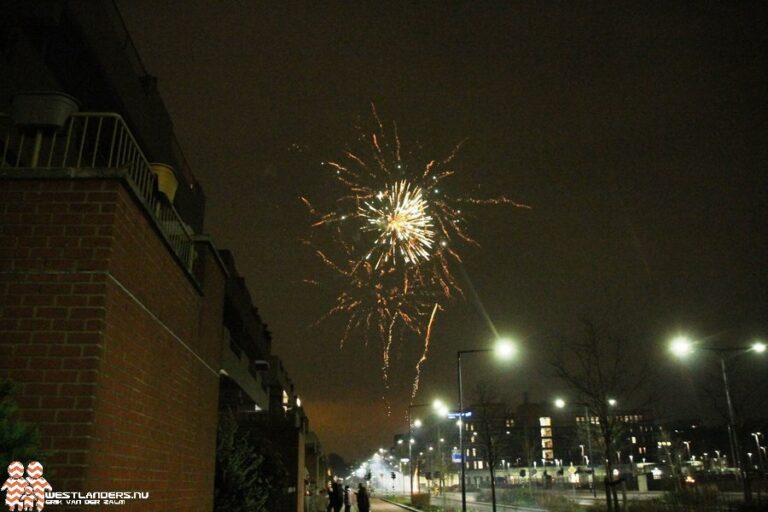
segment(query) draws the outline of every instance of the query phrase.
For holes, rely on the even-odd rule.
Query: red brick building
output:
[[[143,490],[152,493],[151,506],[139,502],[127,509],[158,510],[211,510],[216,432],[224,274],[207,246],[198,247],[196,262],[202,280],[189,273],[125,178],[80,178],[76,169],[68,171],[72,178],[60,179],[61,171],[23,168],[0,171],[0,242],[0,377],[9,377],[23,386],[19,398],[24,418],[41,427],[44,448],[52,452],[49,477],[56,490]]]
[[[128,501],[120,510],[213,511],[216,435],[222,407],[232,405],[265,432],[280,432],[272,442],[279,447],[292,479],[281,492],[286,511],[304,510],[306,418],[280,360],[271,353],[271,339],[229,254],[219,253],[202,233],[205,199],[175,139],[172,121],[111,0],[57,0],[11,3],[0,8],[0,174],[0,378],[15,381],[21,418],[41,428],[46,477],[55,491],[149,491],[149,500]],[[168,163],[179,186],[175,194],[165,187],[163,169],[150,162]],[[282,398],[275,411],[269,410],[273,396]],[[319,458],[319,442],[312,445]]]

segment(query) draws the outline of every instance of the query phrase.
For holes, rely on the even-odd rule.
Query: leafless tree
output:
[[[589,420],[597,437],[596,445],[602,452],[606,469],[605,480],[606,499],[608,512],[626,509],[625,486],[622,485],[623,500],[620,507],[616,489],[621,480],[614,479],[613,470],[622,437],[624,426],[616,410],[617,403],[624,407],[631,406],[640,407],[650,404],[650,395],[644,396],[648,390],[650,366],[642,356],[644,352],[630,345],[628,338],[616,336],[608,328],[597,326],[592,320],[583,320],[583,332],[573,336],[562,337],[550,363],[557,377],[565,384],[572,394],[570,400],[586,408]]]
[[[481,448],[490,476],[492,504],[493,511],[496,512],[496,490],[495,469],[498,463],[500,454],[508,442],[505,421],[512,416],[508,407],[500,399],[497,389],[487,381],[480,381],[474,389],[472,406],[473,420]]]

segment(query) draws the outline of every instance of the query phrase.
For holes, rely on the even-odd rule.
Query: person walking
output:
[[[328,482],[326,489],[327,500],[326,501],[326,512],[334,512],[334,505],[335,501],[334,494],[334,482]]]
[[[331,490],[329,496],[330,500],[330,504],[332,508],[333,512],[340,512],[343,504],[343,491],[340,484],[335,481],[331,485]]]
[[[344,496],[343,500],[344,504],[344,512],[351,512],[351,502],[350,489],[349,485],[345,485],[344,488]]]
[[[357,500],[357,505],[359,512],[370,512],[370,503],[368,494],[366,489],[364,485],[360,483],[356,494]]]

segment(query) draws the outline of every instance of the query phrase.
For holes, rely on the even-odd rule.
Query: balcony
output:
[[[89,170],[88,176],[97,177],[99,171],[109,170],[120,171],[158,227],[173,252],[187,271],[191,273],[196,256],[192,231],[183,221],[173,205],[157,189],[156,178],[147,159],[121,116],[115,113],[75,113],[70,116],[61,130],[41,129],[33,130],[16,128],[8,115],[0,114],[0,136],[2,156],[0,171],[7,169],[48,169],[71,170],[73,176]]]

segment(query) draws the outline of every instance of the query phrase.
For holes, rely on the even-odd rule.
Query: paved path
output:
[[[371,498],[371,512],[405,512],[405,509],[389,503],[383,501],[376,498]]]

